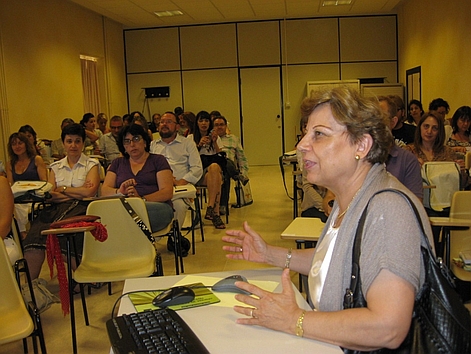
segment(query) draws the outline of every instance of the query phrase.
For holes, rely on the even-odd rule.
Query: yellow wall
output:
[[[83,54],[99,58],[99,65],[101,69],[100,84],[102,110],[109,115],[124,114],[127,110],[122,29],[121,25],[83,8],[69,2],[60,0],[32,0],[14,1],[0,0],[0,7],[0,94],[0,121],[2,125],[2,139],[0,160],[5,160],[5,145],[9,135],[25,124],[32,125],[40,138],[55,139],[60,136],[60,123],[64,117],[70,117],[79,122],[84,112],[83,105],[80,61],[79,56]]]
[[[456,109],[464,105],[471,105],[471,98],[469,93],[468,84],[471,80],[471,67],[470,63],[471,53],[471,1],[461,0],[408,0],[401,3],[398,12],[399,48],[399,64],[400,82],[405,82],[405,71],[421,65],[422,85],[422,102],[426,110],[430,101],[435,98],[442,97],[448,102],[451,108],[448,116],[452,116]]]

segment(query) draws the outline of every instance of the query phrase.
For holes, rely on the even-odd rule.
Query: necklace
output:
[[[360,187],[355,194],[345,210],[337,216],[336,220],[334,225],[337,225],[339,222],[349,209],[353,201],[358,194],[361,187]]]

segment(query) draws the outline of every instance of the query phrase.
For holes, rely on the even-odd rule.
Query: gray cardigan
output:
[[[360,262],[360,270],[363,294],[366,298],[369,288],[381,269],[387,269],[412,284],[417,292],[424,280],[424,270],[421,260],[420,246],[421,242],[420,229],[414,212],[408,205],[404,197],[392,192],[386,192],[375,196],[370,203],[363,233]],[[432,233],[428,217],[419,199],[394,177],[386,171],[384,164],[373,165],[357,195],[352,202],[340,226],[331,261],[321,296],[318,310],[325,311],[335,311],[343,309],[343,297],[346,289],[350,284],[350,276],[352,261],[352,253],[353,241],[360,217],[370,198],[375,192],[388,188],[394,188],[402,191],[409,196],[416,206],[420,214],[429,242],[433,243]],[[329,225],[338,208],[337,202],[325,225]],[[319,242],[324,238],[327,228],[322,232]]]

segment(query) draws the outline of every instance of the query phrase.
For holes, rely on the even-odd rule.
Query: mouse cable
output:
[[[143,290],[139,290],[131,291],[121,294],[116,300],[113,306],[111,313],[111,319],[113,319],[117,304],[124,296],[137,293],[144,292],[162,292],[170,289],[172,288],[164,288],[166,289],[161,289]],[[188,288],[193,289],[212,288],[212,286],[187,286]]]

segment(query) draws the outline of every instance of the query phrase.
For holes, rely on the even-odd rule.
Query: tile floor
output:
[[[232,208],[230,212],[228,228],[240,228],[243,221],[247,220],[254,229],[261,233],[268,242],[289,247],[294,246],[294,242],[281,240],[280,234],[292,220],[292,202],[287,196],[283,187],[279,166],[257,166],[250,169],[250,180],[254,201],[252,205],[237,209]],[[90,325],[85,327],[79,295],[75,299],[78,350],[79,354],[98,353],[109,353],[110,347],[105,326],[106,321],[110,318],[111,309],[122,290],[123,282],[113,283],[113,294],[108,296],[106,286],[98,290],[93,289],[91,295],[86,297],[89,315]],[[260,267],[264,265],[226,259],[221,240],[224,230],[216,230],[208,220],[204,226],[205,242],[201,242],[200,233],[196,232],[196,255],[190,255],[184,259],[185,274],[202,272],[223,271],[243,269]],[[41,315],[48,353],[52,354],[72,353],[70,330],[70,316],[63,316],[59,304],[55,304]],[[165,275],[175,275],[173,254],[166,250],[166,239],[160,241],[162,252]],[[18,341],[7,345],[0,346],[0,353],[7,353],[12,354],[23,353],[22,341]],[[50,280],[48,287],[53,293],[58,294],[57,278]],[[42,278],[49,279],[48,269],[46,264],[41,274]],[[292,181],[286,168],[288,187],[289,192]],[[297,274],[292,273],[293,283],[297,284]],[[232,191],[231,201],[235,203],[235,196]],[[29,349],[32,354],[32,345],[29,339]]]

